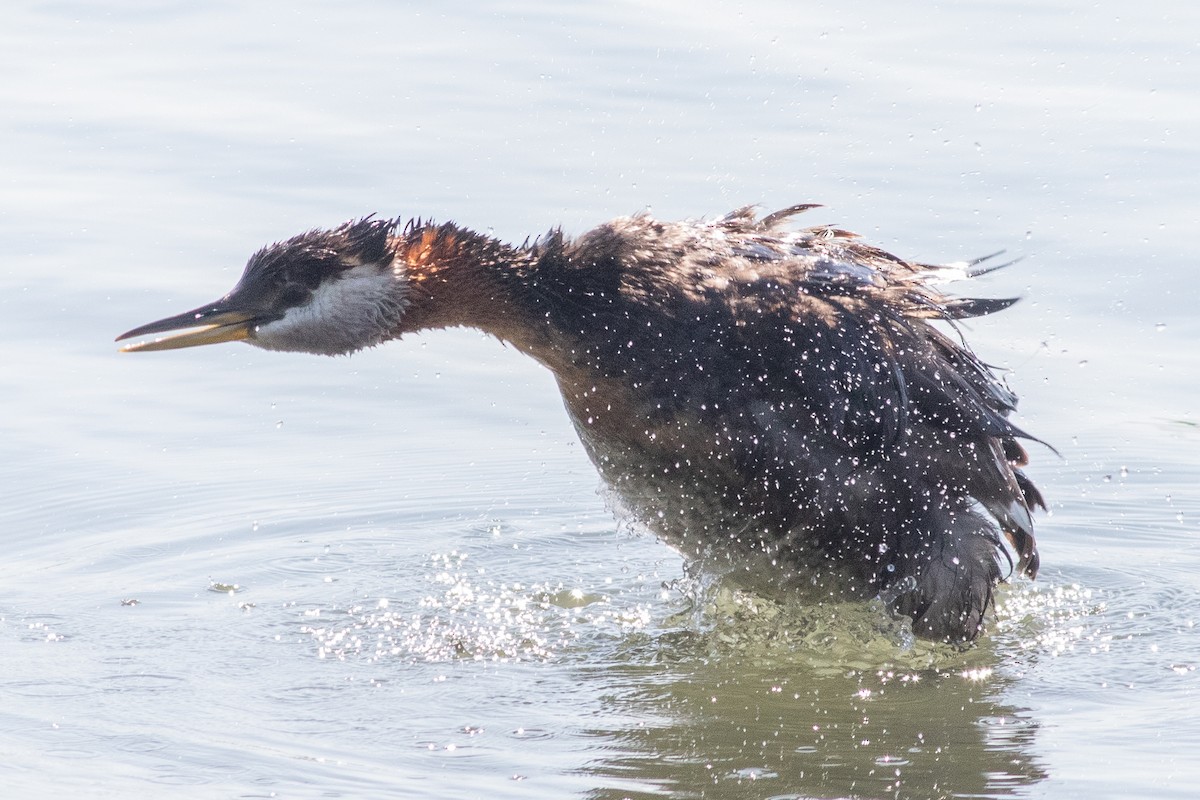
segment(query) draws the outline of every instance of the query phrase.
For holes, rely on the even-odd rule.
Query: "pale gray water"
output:
[[[444,9],[392,3],[253,5],[129,3],[14,4],[0,33],[0,288],[4,566],[0,586],[0,771],[7,796],[346,797],[1192,797],[1199,791],[1200,435],[1194,240],[1198,225],[1200,11],[1178,4],[975,3],[954,6],[630,3],[592,9],[540,2]],[[547,374],[473,332],[436,333],[340,360],[270,354],[239,346],[135,356],[117,354],[114,334],[223,294],[260,244],[366,213],[437,216],[519,240],[560,222],[569,233],[647,206],[663,217],[711,215],[751,201],[771,206],[824,201],[815,221],[837,222],[905,255],[945,261],[1005,249],[1026,259],[978,287],[988,295],[1024,294],[1025,303],[970,327],[978,351],[1012,369],[1026,427],[1057,446],[1063,458],[1035,449],[1032,473],[1054,505],[1040,527],[1044,575],[1006,591],[991,637],[961,656],[859,635],[872,620],[861,607],[815,627],[804,609],[721,599],[703,614],[686,614],[677,555],[613,523]]]

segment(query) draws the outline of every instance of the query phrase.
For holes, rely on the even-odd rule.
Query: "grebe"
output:
[[[1016,553],[1016,571],[1035,577],[1039,563],[1030,511],[1045,500],[1019,468],[1028,462],[1018,438],[1033,439],[1007,420],[1017,398],[966,345],[930,324],[989,314],[1011,305],[1016,299],[968,299],[944,295],[937,284],[990,270],[978,261],[941,266],[905,261],[832,226],[792,230],[785,223],[814,205],[797,205],[760,218],[750,206],[711,221],[663,222],[644,214],[610,221],[572,241],[557,230],[516,247],[452,224],[367,218],[297,236],[257,251],[234,289],[216,302],[130,330],[117,340],[183,330],[171,336],[125,346],[126,351],[163,350],[237,340],[271,350],[343,355],[418,331],[458,326],[478,328],[538,360],[553,372],[576,430],[602,476],[632,516],[689,557],[765,555],[769,567],[841,596],[882,597],[924,637],[966,643],[978,637],[996,585],[1015,567],[1000,531]]]

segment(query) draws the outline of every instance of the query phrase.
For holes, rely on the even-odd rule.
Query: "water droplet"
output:
[[[1165,323],[1160,322],[1155,325],[1155,331],[1160,333],[1165,331],[1166,327]]]

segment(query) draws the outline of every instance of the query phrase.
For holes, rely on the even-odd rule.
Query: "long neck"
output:
[[[630,403],[628,380],[605,374],[595,349],[613,350],[610,340],[617,328],[592,317],[612,294],[609,271],[583,268],[571,258],[572,247],[555,231],[534,245],[514,248],[489,237],[448,225],[411,229],[394,242],[396,257],[406,265],[409,283],[408,304],[395,336],[432,328],[471,327],[497,337],[547,367],[555,377],[572,418],[592,435],[622,438],[631,431],[628,420],[645,415]],[[590,321],[593,336],[580,329]]]
[[[537,355],[541,335],[527,299],[533,290],[528,279],[537,259],[528,250],[514,248],[490,237],[449,224],[416,226],[392,240],[397,257],[406,266],[408,282],[408,304],[396,335],[430,329],[453,327],[475,328],[513,344],[519,349]]]

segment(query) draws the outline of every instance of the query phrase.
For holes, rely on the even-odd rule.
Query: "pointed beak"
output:
[[[251,336],[257,324],[263,320],[262,316],[250,311],[232,308],[220,301],[215,303],[137,327],[116,337],[116,341],[158,333],[177,332],[171,335],[126,345],[121,348],[122,352],[169,350],[232,341],[245,340]]]

